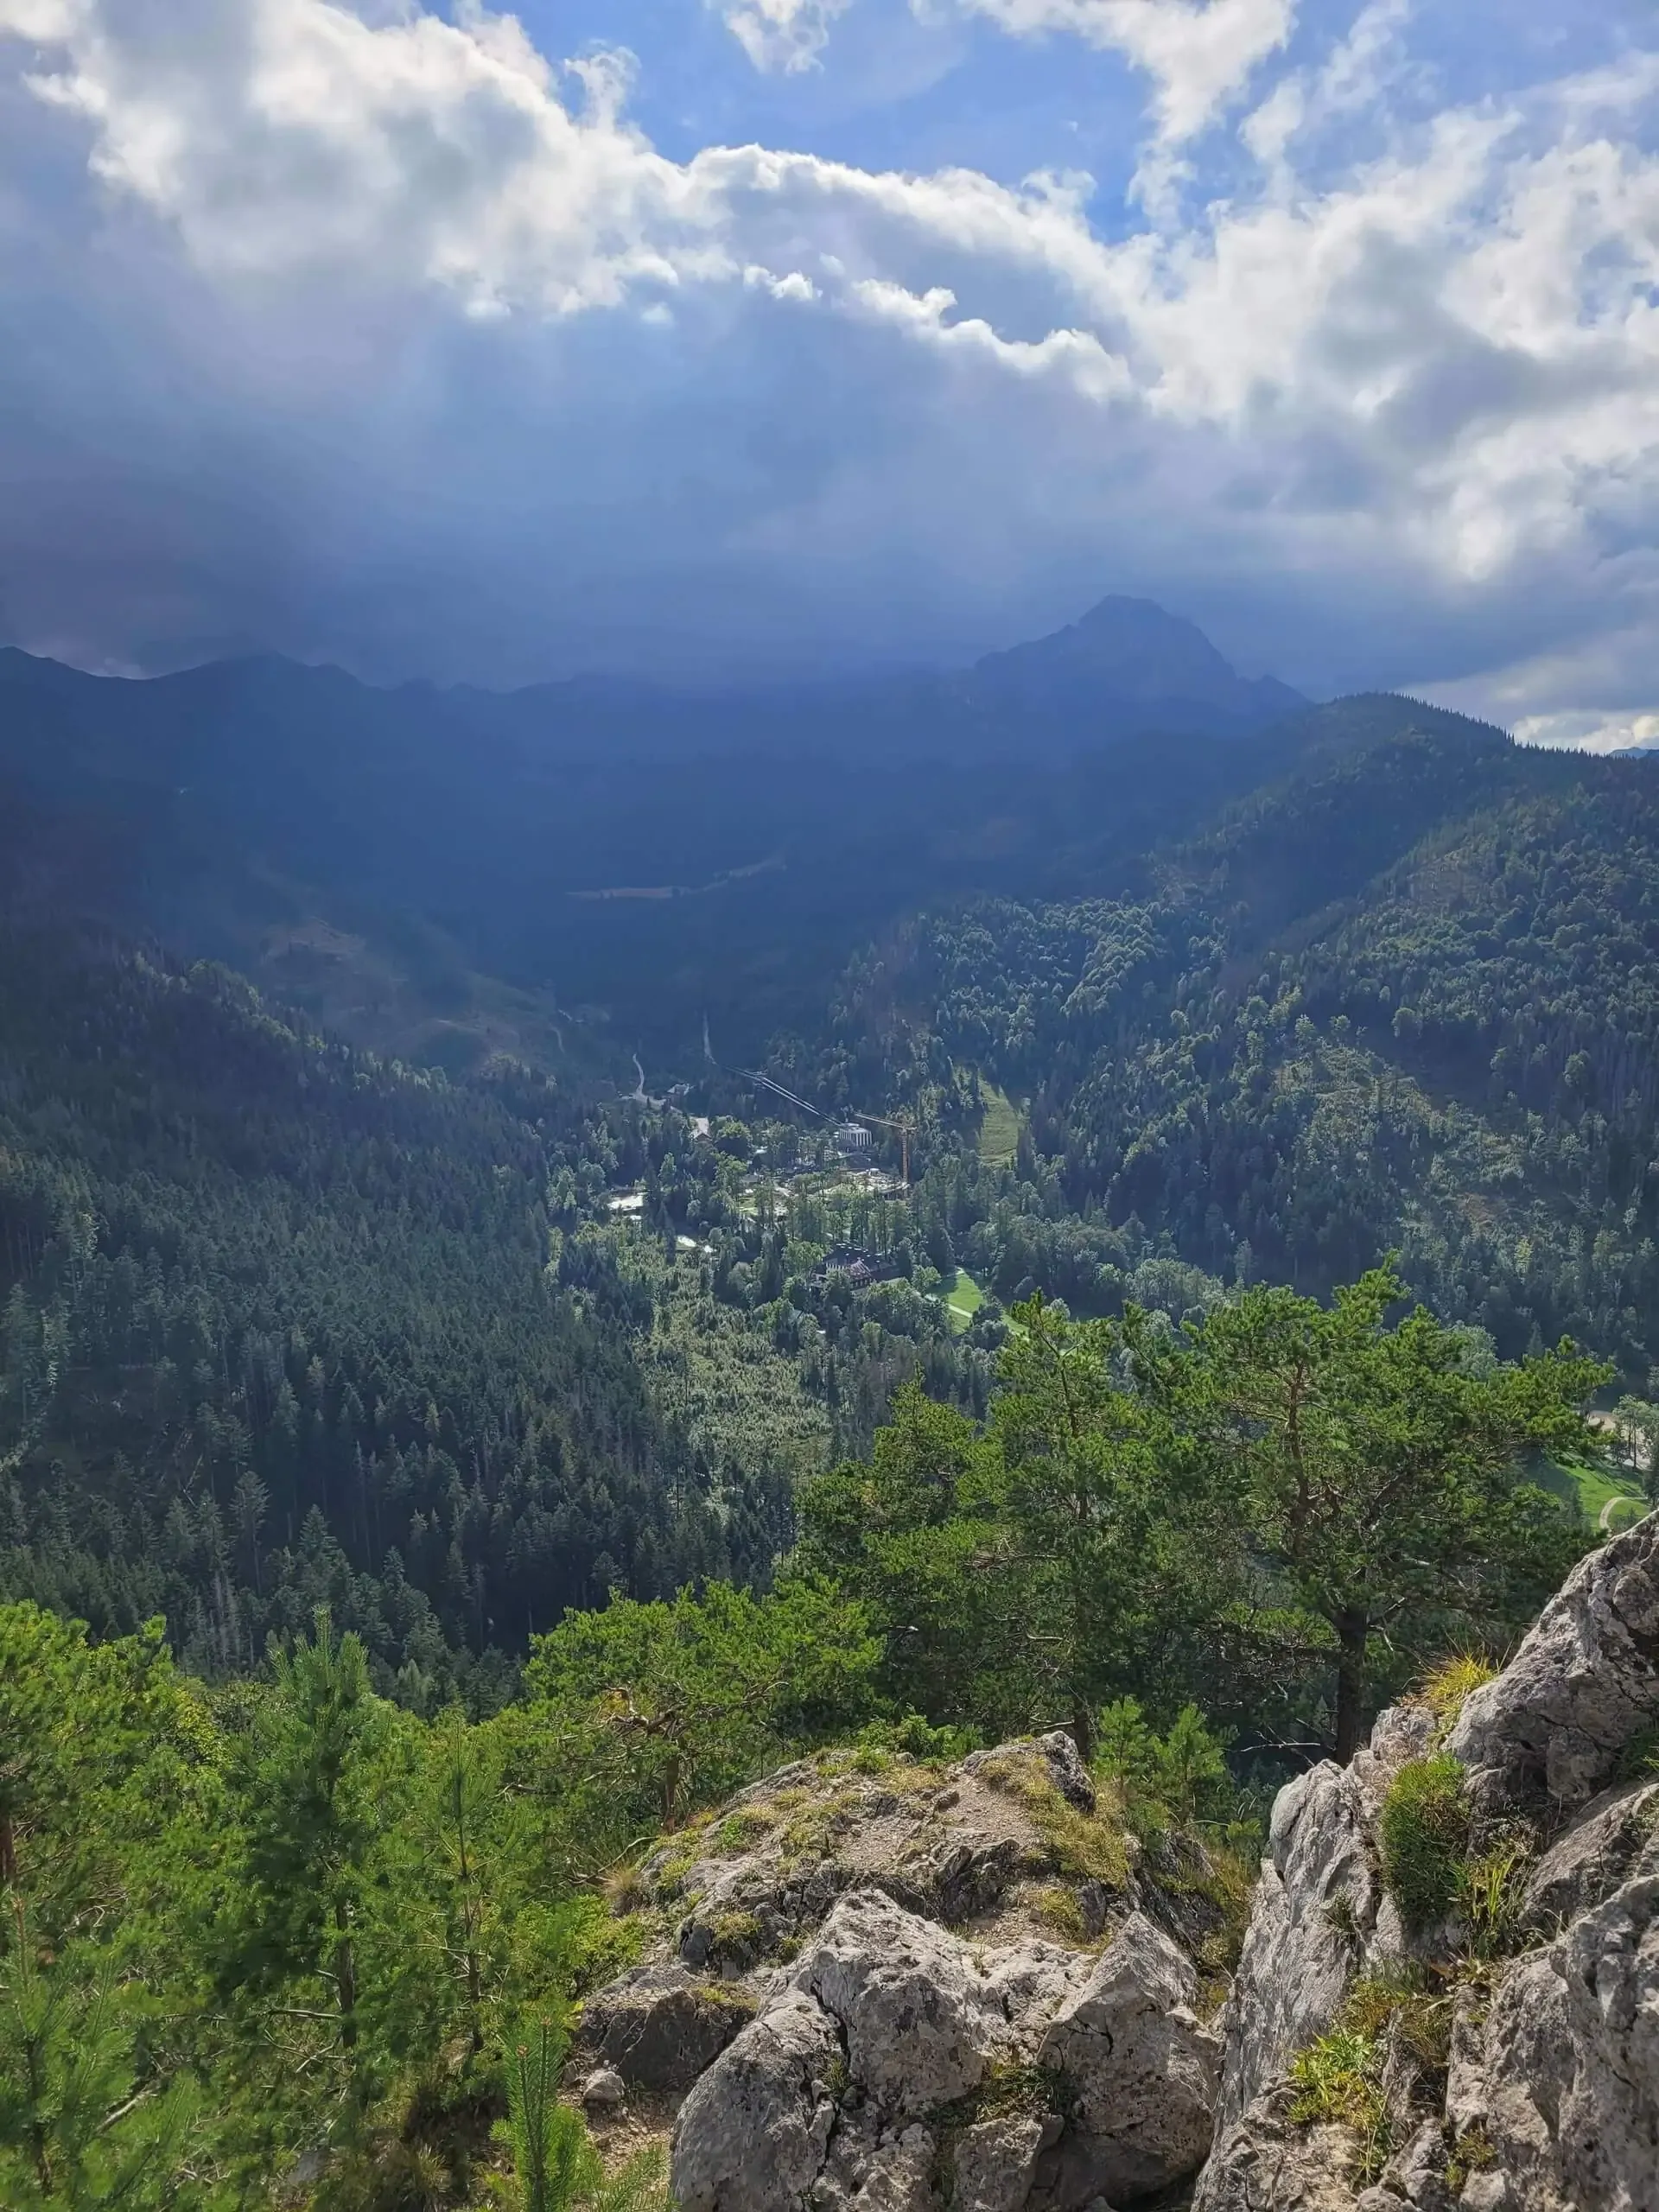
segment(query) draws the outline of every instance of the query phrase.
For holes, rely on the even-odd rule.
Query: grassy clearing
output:
[[[1555,1460],[1539,1453],[1530,1462],[1530,1478],[1557,1496],[1578,1505],[1590,1528],[1600,1534],[1611,1534],[1631,1525],[1651,1510],[1641,1483],[1626,1471],[1600,1459],[1573,1457]]]
[[[958,1268],[949,1288],[944,1294],[951,1329],[957,1333],[964,1332],[971,1325],[974,1318],[984,1301],[984,1294],[981,1286],[964,1270]]]
[[[979,1087],[984,1109],[976,1141],[981,1161],[994,1167],[1011,1165],[1016,1157],[1020,1126],[1019,1113],[1004,1092],[982,1077]]]
[[[1561,1470],[1576,1491],[1580,1506],[1592,1527],[1605,1533],[1613,1533],[1632,1525],[1649,1510],[1642,1485],[1630,1475],[1587,1460],[1572,1459],[1560,1463]]]
[[[804,1388],[798,1364],[774,1348],[768,1333],[745,1312],[722,1305],[702,1289],[694,1255],[669,1268],[655,1239],[620,1226],[609,1232],[651,1289],[656,1308],[652,1330],[639,1346],[641,1363],[660,1408],[710,1457],[750,1472],[782,1466],[798,1478],[821,1471],[830,1459],[830,1426],[824,1407]]]

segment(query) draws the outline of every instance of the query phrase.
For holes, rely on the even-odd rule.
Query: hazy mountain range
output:
[[[1250,747],[1276,719],[1307,703],[1283,684],[1240,678],[1196,627],[1143,601],[1107,600],[1073,626],[958,671],[714,694],[594,678],[501,694],[417,683],[377,690],[337,669],[248,658],[143,681],[95,677],[15,651],[0,652],[0,773],[10,787],[13,899],[74,906],[229,961],[376,1045],[465,1058],[493,1044],[540,1058],[572,1025],[555,1007],[592,1007],[591,1039],[601,1063],[641,1041],[679,1052],[709,1014],[753,1048],[804,991],[817,998],[862,934],[929,897],[1067,876],[1067,856],[1142,842],[1262,773]],[[1127,773],[1125,752],[1152,732],[1160,739]]]

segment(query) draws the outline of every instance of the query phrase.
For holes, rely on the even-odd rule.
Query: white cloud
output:
[[[1605,754],[1636,747],[1659,748],[1659,712],[1607,715],[1591,710],[1569,710],[1562,713],[1527,715],[1516,721],[1513,734],[1522,742],[1560,748],[1571,748]]]
[[[1154,105],[1158,142],[1166,149],[1179,146],[1202,131],[1243,87],[1259,65],[1287,42],[1294,25],[1297,0],[959,0],[960,5],[989,18],[1015,36],[1071,34],[1100,48],[1117,50],[1153,78],[1156,86]]]
[[[755,67],[761,72],[794,73],[813,67],[829,41],[832,22],[850,5],[850,0],[709,0],[719,8],[719,13]]]
[[[1391,75],[1410,67],[1403,49],[1403,35],[1413,16],[1414,0],[1366,0],[1348,32],[1313,69],[1296,70],[1280,78],[1257,109],[1245,118],[1239,135],[1253,155],[1287,183],[1293,181],[1284,165],[1291,142],[1313,130],[1365,114],[1377,104]]]
[[[1653,558],[1659,516],[1659,165],[1642,136],[1659,77],[1649,59],[1399,125],[1378,105],[1403,16],[1389,0],[1255,112],[1260,188],[1217,199],[1183,229],[1095,230],[1089,179],[1048,175],[1014,188],[965,168],[906,175],[751,145],[666,159],[629,120],[626,57],[549,61],[510,17],[348,10],[323,0],[181,0],[141,10],[106,0],[0,0],[0,68],[20,63],[34,91],[0,114],[0,419],[29,425],[28,447],[0,443],[0,583],[15,630],[41,640],[120,628],[126,650],[239,625],[289,647],[410,657],[451,671],[529,673],[559,621],[559,645],[672,603],[692,626],[904,645],[1065,612],[1108,582],[1163,591],[1309,683],[1450,680],[1483,666],[1521,669],[1503,715],[1643,713],[1659,693]],[[1147,24],[1193,37],[1224,10],[1090,0],[1090,20],[1129,8],[1173,138],[1230,99],[1290,16],[1256,10],[1224,48],[1154,45]],[[179,554],[175,583],[135,518],[131,562],[68,531],[61,484],[132,505]],[[46,223],[30,176],[79,146],[98,196]],[[1373,124],[1363,159],[1301,161],[1312,121],[1363,110]],[[71,378],[41,336],[41,304],[75,318]],[[256,499],[287,520],[238,542],[223,517]],[[1611,636],[1593,683],[1582,652],[1545,671],[1539,653]]]

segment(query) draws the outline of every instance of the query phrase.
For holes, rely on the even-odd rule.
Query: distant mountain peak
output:
[[[1251,728],[1307,706],[1305,696],[1272,677],[1243,678],[1194,622],[1146,599],[1111,594],[1062,630],[981,659],[971,672],[970,683],[988,705],[1046,713],[1066,712],[1117,724],[1137,718],[1142,726],[1176,725],[1221,731]]]

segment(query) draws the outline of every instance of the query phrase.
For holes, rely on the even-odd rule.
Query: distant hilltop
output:
[[[1253,681],[1243,679],[1195,625],[1147,600],[1111,595],[1063,630],[981,659],[970,672],[969,687],[984,710],[1002,715],[1081,716],[1096,724],[1107,718],[1129,728],[1144,728],[1149,721],[1203,734],[1252,729],[1306,708],[1311,702],[1271,676]]]

